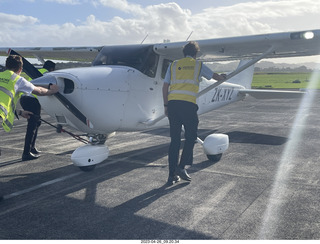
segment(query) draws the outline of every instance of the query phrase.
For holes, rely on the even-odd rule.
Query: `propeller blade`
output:
[[[11,49],[9,53],[9,55],[17,55],[21,57],[23,61],[23,70],[30,78],[35,79],[40,77],[43,76],[40,71],[36,68],[28,61],[25,58],[15,51]]]

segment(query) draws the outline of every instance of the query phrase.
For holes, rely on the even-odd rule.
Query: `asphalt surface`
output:
[[[257,100],[252,98],[200,116],[199,136],[202,140],[211,133],[224,133],[229,135],[230,145],[218,163],[209,162],[200,144],[195,144],[194,155],[194,164],[188,171],[192,178],[191,183],[182,181],[169,187],[165,186],[168,174],[167,151],[170,140],[167,127],[143,132],[118,133],[107,141],[111,153],[110,157],[90,172],[83,172],[73,165],[70,158],[72,151],[83,144],[64,133],[60,134],[56,133],[54,128],[44,124],[39,128],[38,147],[42,152],[42,156],[37,160],[21,162],[21,157],[26,126],[26,119],[15,120],[15,129],[9,134],[0,129],[0,192],[3,198],[0,204],[0,239],[98,239],[111,240],[115,239],[146,240],[196,240],[209,239],[236,240],[259,239],[320,239],[320,187],[319,176],[320,94],[317,94],[310,107],[303,106],[299,111],[300,100]],[[43,118],[50,121],[49,117],[44,114]]]

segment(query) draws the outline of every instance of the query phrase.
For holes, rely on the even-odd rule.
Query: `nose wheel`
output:
[[[97,164],[101,163],[102,162],[108,158],[109,154],[109,150],[107,146],[99,143],[95,144],[94,144],[89,143],[85,145],[78,148],[72,153],[71,158],[71,159],[75,166],[79,167],[79,169],[85,172],[88,172],[93,170]]]

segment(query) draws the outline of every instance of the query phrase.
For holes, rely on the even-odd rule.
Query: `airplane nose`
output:
[[[32,84],[36,86],[46,87],[46,88],[50,85],[48,84],[53,84],[57,85],[57,82],[56,77],[55,77],[51,75],[46,75],[35,79],[31,81]]]

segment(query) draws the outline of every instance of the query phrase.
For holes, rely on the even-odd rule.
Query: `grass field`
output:
[[[270,89],[274,88],[279,89],[294,89],[307,88],[309,84],[311,79],[312,73],[255,73],[253,78],[252,87],[253,88],[263,88]],[[315,89],[320,89],[320,77],[315,86],[311,88]]]

